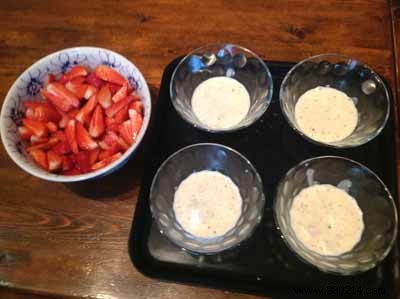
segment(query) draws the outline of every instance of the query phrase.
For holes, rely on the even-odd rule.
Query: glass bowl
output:
[[[306,160],[289,170],[278,186],[274,206],[274,217],[286,243],[300,258],[325,272],[331,272],[344,275],[348,275],[369,270],[386,257],[395,241],[397,233],[397,213],[394,201],[390,193],[378,176],[366,167],[349,159],[333,156],[324,156]],[[331,256],[321,255],[305,247],[297,238],[291,226],[289,213],[294,198],[301,190],[315,184],[331,184],[344,190],[355,199],[363,214],[364,229],[360,240],[350,251],[338,256]]]
[[[390,111],[390,100],[387,88],[381,78],[370,67],[355,59],[337,54],[322,54],[304,60],[294,66],[285,77],[280,88],[280,102],[281,108],[287,120],[294,130],[306,139],[315,143],[338,148],[355,147],[366,143],[378,135],[384,127],[388,119]],[[342,140],[328,143],[316,141],[303,133],[296,122],[294,113],[296,104],[300,96],[309,90],[318,86],[328,86],[342,91],[348,95],[354,102],[358,111],[358,123],[352,134]]]
[[[262,181],[256,170],[246,158],[236,151],[223,145],[208,143],[202,143],[188,146],[179,150],[169,157],[159,168],[153,180],[150,192],[150,206],[153,217],[158,225],[161,233],[166,235],[170,240],[178,246],[194,253],[210,254],[219,252],[235,246],[250,236],[262,218],[265,200]],[[191,174],[203,170],[217,171],[231,178],[238,187],[242,198],[242,213],[235,226],[223,235],[213,238],[199,238],[185,231],[177,221],[173,208],[174,194],[181,181]]]
[[[211,132],[227,132],[237,130],[248,126],[255,122],[267,109],[271,101],[273,90],[273,83],[270,71],[264,61],[251,51],[238,45],[228,44],[216,44],[206,46],[196,49],[183,58],[176,68],[172,76],[170,87],[170,96],[173,104],[176,110],[186,121],[199,128]],[[213,77],[219,77],[222,76],[229,77],[237,80],[245,86],[250,96],[250,108],[245,118],[235,126],[224,129],[217,129],[211,128],[199,121],[192,109],[191,97],[194,91],[197,86],[204,81]]]

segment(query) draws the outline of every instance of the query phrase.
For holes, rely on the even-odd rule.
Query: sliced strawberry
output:
[[[23,126],[19,126],[18,129],[19,136],[20,136],[22,140],[30,140],[31,135],[32,137],[32,132],[30,130]]]
[[[34,108],[29,107],[29,108],[26,109],[25,113],[25,117],[29,119],[35,120],[35,115]]]
[[[46,91],[62,99],[71,105],[76,108],[78,108],[80,104],[78,97],[72,93],[72,92],[65,88],[65,86],[59,83],[53,82],[46,86]]]
[[[97,162],[99,156],[100,150],[99,148],[96,149],[89,152],[89,161],[90,165],[92,165],[96,162]]]
[[[142,126],[143,120],[142,116],[134,110],[130,109],[129,112],[129,116],[131,120],[132,124],[132,136],[133,140],[135,140]]]
[[[52,150],[59,155],[62,155],[67,154],[71,152],[71,149],[66,137],[66,134],[62,131],[58,131],[53,134],[53,135],[59,139],[59,141],[56,145],[52,147]]]
[[[70,81],[66,83],[65,87],[70,91],[73,93],[80,99],[84,98],[89,85],[80,83],[75,83],[72,81]]]
[[[40,101],[30,100],[26,100],[28,101],[24,101],[23,104],[26,109],[31,108],[33,109],[37,107],[38,106],[42,105],[42,102]]]
[[[39,137],[46,136],[48,132],[47,126],[43,123],[39,121],[25,118],[22,121],[25,127],[29,130],[35,135]]]
[[[66,76],[67,76],[69,80],[70,80],[76,77],[83,76],[87,76],[88,72],[85,67],[84,67],[81,65],[76,65],[70,69],[65,75]]]
[[[126,120],[129,119],[128,113],[128,109],[129,109],[128,105],[126,105],[119,111],[115,114],[114,119],[116,123],[120,124]]]
[[[97,148],[98,146],[97,142],[92,139],[88,132],[83,126],[81,123],[77,122],[76,125],[76,139],[79,146],[82,150],[92,150]]]
[[[48,122],[50,121],[55,122],[59,122],[61,118],[61,116],[58,112],[58,111],[48,104],[42,103],[36,107],[34,108],[33,109],[33,118],[39,121],[44,122]]]
[[[111,93],[109,88],[107,84],[103,85],[97,94],[97,97],[98,101],[100,104],[104,109],[108,108],[111,104],[112,103],[111,98]]]
[[[93,137],[98,137],[103,134],[103,133],[105,129],[104,117],[102,109],[100,105],[97,105],[91,119],[89,127],[89,134]]]
[[[57,124],[51,121],[48,121],[46,125],[49,131],[49,132],[53,133],[57,131],[58,130],[58,126],[56,125]]]
[[[97,90],[95,86],[89,85],[88,86],[84,95],[85,100],[86,99],[89,99],[97,93]]]
[[[112,117],[119,111],[126,106],[131,102],[134,101],[135,98],[131,96],[128,96],[123,99],[113,104],[105,110],[105,112],[108,117]]]
[[[111,94],[114,95],[121,87],[121,85],[110,83],[107,84],[109,89],[110,89]]]
[[[61,156],[58,155],[54,152],[50,150],[47,152],[48,170],[51,172],[53,172],[61,169],[62,167],[63,160]]]
[[[49,92],[44,89],[41,89],[40,92],[43,98],[48,100],[50,102],[57,108],[64,112],[66,112],[72,109],[74,109],[73,108],[72,104],[68,102],[63,100],[64,99],[60,97]]]
[[[60,140],[56,137],[51,137],[47,142],[41,143],[27,147],[26,150],[28,152],[34,151],[38,149],[41,149],[46,150],[52,147],[58,143],[59,141]]]
[[[34,150],[30,151],[30,154],[35,162],[42,168],[46,170],[48,169],[48,164],[46,154],[43,150],[39,149]]]
[[[66,84],[69,80],[68,76],[67,76],[64,74],[62,74],[58,80],[58,82],[62,84]]]
[[[120,136],[122,137],[124,141],[130,145],[132,144],[134,139],[133,138],[132,124],[131,120],[126,120],[126,121],[121,124],[120,123],[119,130]]]
[[[66,127],[65,132],[67,140],[71,149],[74,154],[77,154],[79,151],[78,145],[76,137],[76,124],[75,120],[69,120]]]
[[[74,166],[74,163],[72,159],[71,160],[71,156],[62,156],[62,169],[63,171],[67,171],[71,170]]]
[[[45,86],[48,84],[53,82],[56,81],[56,76],[54,74],[50,73],[47,75],[47,77],[45,82]]]
[[[105,65],[99,65],[95,70],[95,72],[96,76],[105,81],[117,84],[119,85],[123,85],[126,81],[126,79],[119,73],[115,70]]]
[[[104,81],[98,77],[96,76],[95,72],[91,72],[86,78],[86,82],[89,84],[94,86],[98,89],[100,89],[104,83]]]
[[[84,173],[89,172],[91,167],[89,157],[89,152],[85,151],[82,151],[77,154],[73,155],[72,154],[72,159],[75,164],[75,165],[80,171]]]
[[[77,76],[79,77],[76,77],[70,80],[69,82],[70,82],[75,85],[78,84],[84,84],[86,80],[86,77],[81,76]]]
[[[33,134],[30,138],[30,142],[33,146],[34,145],[45,143],[49,141],[50,140],[46,137],[38,137],[34,135]]]
[[[130,102],[129,109],[133,109],[138,113],[142,115],[144,110],[142,102],[139,100],[140,101],[135,101],[131,103]]]
[[[119,90],[112,96],[112,100],[114,103],[118,102],[123,99],[127,96],[128,84],[126,81]]]
[[[94,164],[91,168],[92,170],[96,170],[100,169],[117,160],[123,155],[119,152],[120,153],[117,153]]]
[[[82,123],[84,123],[85,117],[89,115],[91,115],[90,114],[96,106],[97,102],[97,98],[96,96],[92,96],[87,102],[81,109],[75,117],[75,119]]]
[[[65,171],[62,172],[63,175],[78,175],[82,173],[77,167],[74,167],[73,169]]]
[[[123,138],[119,137],[116,133],[112,131],[108,131],[103,140],[107,146],[103,148],[110,150],[111,149],[117,148],[119,152],[119,150],[125,150],[129,148],[129,144],[126,143]]]

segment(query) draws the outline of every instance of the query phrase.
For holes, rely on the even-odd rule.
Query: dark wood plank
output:
[[[155,99],[164,66],[175,57],[204,44],[226,41],[247,46],[265,59],[297,61],[311,55],[326,52],[336,52],[356,57],[373,67],[387,78],[393,88],[395,81],[392,50],[390,11],[385,0],[323,1],[252,1],[251,5],[245,1],[142,1],[65,1],[1,0],[0,8],[0,99],[4,98],[8,89],[19,74],[27,67],[42,56],[63,48],[82,45],[94,45],[111,49],[124,55],[139,67],[148,81]],[[155,281],[144,277],[133,268],[127,253],[127,241],[139,185],[144,153],[143,149],[119,172],[100,181],[76,184],[58,184],[42,181],[26,174],[15,165],[0,145],[0,286],[15,288],[29,292],[67,296],[103,298],[253,298],[256,297]],[[1,298],[9,296],[0,293]]]

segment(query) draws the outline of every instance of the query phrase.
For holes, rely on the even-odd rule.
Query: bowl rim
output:
[[[379,263],[385,259],[391,250],[397,238],[398,230],[398,217],[396,203],[390,191],[380,177],[371,169],[361,163],[349,158],[340,156],[329,155],[320,156],[314,157],[304,160],[293,166],[287,171],[279,181],[275,190],[272,207],[273,209],[273,213],[276,229],[279,231],[284,242],[291,251],[304,262],[315,267],[324,272],[342,275],[353,275],[359,273],[365,272],[375,267]],[[325,160],[323,159],[341,160],[359,167],[371,174],[382,186],[386,192],[388,201],[391,202],[392,209],[394,212],[394,229],[391,240],[387,247],[381,256],[368,266],[361,269],[347,271],[336,271],[332,269],[327,269],[319,267],[311,262],[301,253],[293,248],[286,236],[287,235],[286,230],[282,230],[279,219],[279,216],[277,212],[277,191],[287,176],[287,174],[305,165],[306,164],[316,160]],[[322,255],[307,248],[297,237],[294,232],[293,237],[295,242],[301,245],[319,259],[339,257],[349,253],[351,251],[348,251],[340,255]]]
[[[251,162],[242,154],[238,151],[232,148],[225,145],[216,143],[208,142],[198,143],[188,145],[179,149],[167,157],[161,164],[158,168],[154,176],[150,187],[149,196],[149,205],[152,217],[157,224],[157,228],[161,233],[166,235],[170,241],[180,248],[191,252],[205,254],[212,254],[228,250],[239,245],[246,240],[251,237],[264,216],[265,205],[266,199],[263,182],[261,177],[257,170]],[[248,233],[245,237],[239,240],[239,242],[234,242],[228,246],[216,251],[212,251],[199,249],[186,248],[176,242],[174,239],[170,238],[168,234],[164,233],[159,224],[159,219],[155,216],[153,212],[154,200],[154,185],[160,173],[167,163],[180,154],[184,151],[193,148],[203,146],[212,146],[225,149],[237,155],[247,163],[250,167],[254,173],[258,181],[261,183],[260,188],[260,196],[263,203],[262,210],[259,218],[255,221],[255,225]],[[223,235],[212,238],[208,238],[198,237],[185,230],[181,226],[177,220],[177,223],[184,233],[188,235],[193,239],[209,241],[213,240],[217,240],[223,237],[228,234],[235,229],[236,225],[223,234]]]
[[[238,130],[246,128],[250,126],[259,120],[265,113],[268,109],[272,101],[274,90],[274,84],[272,75],[269,68],[262,58],[257,55],[256,53],[249,49],[240,45],[232,43],[217,42],[215,43],[207,44],[196,48],[192,50],[181,59],[175,68],[171,76],[169,87],[169,95],[172,103],[175,109],[181,117],[188,123],[192,126],[205,132],[218,134],[223,133],[227,133],[234,132]],[[225,129],[216,129],[208,128],[204,126],[196,124],[192,122],[183,114],[178,109],[174,99],[173,92],[173,84],[177,71],[181,66],[189,57],[197,52],[213,46],[221,46],[222,49],[227,46],[231,46],[239,48],[245,52],[247,52],[252,55],[258,60],[266,71],[267,75],[271,82],[271,83],[268,89],[270,91],[266,97],[267,104],[262,108],[260,113],[251,123],[239,125],[240,123],[236,126]],[[201,124],[200,120],[198,124]]]
[[[390,95],[387,87],[384,80],[382,78],[373,68],[361,61],[352,57],[341,54],[333,53],[323,53],[321,54],[315,55],[304,59],[294,65],[285,76],[280,86],[279,93],[279,100],[281,111],[290,127],[303,138],[308,141],[314,144],[338,149],[341,148],[351,148],[363,145],[371,141],[375,138],[382,132],[386,125],[390,115],[391,109],[391,104]],[[372,74],[376,75],[377,80],[383,87],[385,92],[385,96],[387,104],[385,119],[377,130],[375,130],[374,134],[365,140],[363,142],[351,145],[337,145],[329,143],[322,142],[315,140],[308,136],[297,128],[287,115],[286,111],[283,106],[283,87],[288,79],[294,71],[296,69],[301,65],[307,62],[318,58],[332,56],[349,60],[356,61],[363,66],[370,70]]]
[[[137,72],[138,76],[143,78],[143,92],[149,99],[148,107],[145,111],[142,128],[138,135],[136,141],[123,154],[119,159],[96,171],[77,175],[68,175],[54,174],[49,172],[43,173],[46,170],[37,171],[25,166],[11,149],[6,141],[5,136],[7,134],[5,126],[0,125],[0,134],[3,145],[11,159],[23,170],[31,175],[47,181],[58,182],[77,182],[99,177],[106,174],[122,162],[128,159],[131,154],[135,151],[140,144],[147,130],[150,121],[152,108],[151,95],[147,82],[145,78],[137,66],[127,58],[121,54],[105,48],[88,46],[76,46],[78,47],[73,47],[62,49],[44,56],[29,66],[18,76],[9,89],[4,99],[1,110],[0,117],[0,124],[2,124],[5,118],[6,111],[6,103],[11,100],[12,96],[11,92],[15,90],[18,82],[34,67],[36,67],[43,63],[47,60],[60,54],[65,52],[86,50],[84,51],[93,51],[98,50],[110,53],[118,58],[131,64]],[[40,168],[35,165],[38,169]]]

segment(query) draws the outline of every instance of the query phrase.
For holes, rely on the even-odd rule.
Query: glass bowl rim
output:
[[[276,229],[280,232],[282,238],[287,247],[298,257],[307,264],[317,268],[324,272],[342,275],[353,275],[359,273],[365,272],[375,267],[380,262],[384,260],[392,249],[397,238],[398,230],[398,217],[396,203],[390,191],[380,177],[371,169],[361,163],[349,158],[340,156],[330,155],[324,155],[322,156],[312,157],[302,161],[290,168],[278,182],[273,201],[273,215]],[[394,213],[394,230],[390,242],[383,252],[383,254],[372,263],[368,264],[368,266],[361,269],[357,269],[348,271],[336,271],[319,267],[311,262],[300,252],[293,247],[287,239],[287,230],[282,230],[281,227],[277,210],[277,189],[283,182],[289,173],[305,165],[306,164],[316,160],[325,160],[323,159],[341,160],[361,168],[374,177],[379,182],[386,192],[387,196],[386,195],[387,200],[391,202],[391,206]],[[305,248],[307,252],[310,252],[319,259],[323,260],[326,258],[338,258],[352,251],[349,251],[337,256],[331,255],[322,255],[307,248],[301,242],[293,232],[292,240],[293,238],[295,243],[300,244]]]
[[[214,251],[202,250],[196,250],[188,249],[177,243],[175,239],[171,238],[167,235],[168,239],[176,245],[181,248],[188,251],[203,254],[211,254],[221,252],[230,249],[239,245],[251,236],[258,225],[261,221],[264,215],[266,196],[265,197],[264,187],[262,179],[260,175],[252,163],[242,154],[238,151],[230,147],[221,144],[208,142],[198,143],[189,145],[181,148],[176,151],[167,157],[163,162],[158,168],[153,178],[149,194],[149,205],[151,214],[157,225],[158,231],[162,231],[159,224],[159,219],[154,215],[152,207],[154,200],[154,185],[161,172],[164,168],[166,164],[184,151],[189,149],[206,146],[211,146],[224,149],[229,151],[236,155],[248,165],[255,175],[256,180],[260,182],[260,195],[258,195],[262,198],[263,204],[262,210],[260,213],[260,218],[255,222],[256,224],[249,232],[245,237],[240,239],[239,242],[234,242],[230,245],[225,247],[221,250]],[[185,230],[180,226],[179,222],[176,223],[182,228],[182,231],[192,239],[208,241],[216,240],[217,241],[221,239],[228,234],[237,227],[236,225],[222,235],[212,238],[206,238],[198,237]]]
[[[175,109],[181,117],[188,123],[192,126],[206,132],[213,133],[227,133],[236,131],[242,129],[246,128],[255,123],[267,110],[271,103],[274,91],[274,84],[271,72],[264,60],[251,50],[238,44],[230,43],[217,42],[201,46],[192,50],[181,59],[175,68],[172,74],[169,85],[169,95],[173,105]],[[266,104],[260,111],[259,115],[251,122],[247,124],[238,125],[224,129],[214,129],[208,128],[204,126],[196,124],[191,121],[177,109],[177,105],[175,103],[175,98],[173,95],[173,85],[176,75],[177,71],[183,64],[188,58],[197,52],[213,46],[221,46],[221,48],[228,46],[236,47],[250,54],[259,61],[263,68],[267,72],[267,77],[271,83],[267,90],[271,90],[266,97]]]
[[[279,93],[279,101],[281,110],[284,117],[289,124],[291,128],[303,138],[308,141],[314,144],[328,147],[333,148],[351,148],[363,145],[371,141],[375,138],[382,132],[386,125],[390,115],[391,109],[391,104],[390,95],[387,86],[382,78],[373,68],[361,61],[352,57],[340,54],[334,53],[324,53],[316,55],[304,59],[294,65],[285,76],[280,86]],[[384,120],[377,130],[370,137],[363,141],[363,142],[351,145],[337,145],[318,141],[311,138],[297,128],[294,124],[289,118],[283,106],[283,87],[288,79],[295,70],[306,62],[319,58],[324,57],[329,57],[329,56],[333,57],[342,58],[346,60],[352,60],[357,62],[361,65],[368,69],[370,72],[376,76],[377,80],[383,87],[385,95],[387,106],[386,112]],[[343,140],[339,140],[339,142]]]

